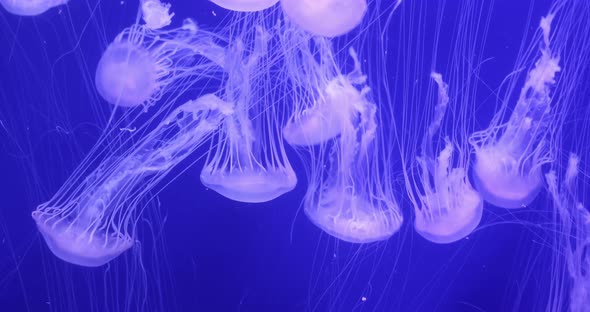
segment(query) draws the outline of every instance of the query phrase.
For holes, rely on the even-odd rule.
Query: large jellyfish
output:
[[[477,226],[481,220],[483,209],[483,200],[472,187],[467,176],[467,168],[469,161],[468,146],[460,146],[458,142],[452,142],[450,137],[445,138],[444,148],[435,156],[433,150],[433,139],[440,128],[449,103],[448,86],[443,81],[440,73],[432,73],[431,76],[438,86],[438,102],[434,110],[434,117],[426,132],[421,146],[422,152],[417,160],[419,173],[417,178],[412,178],[413,183],[409,183],[408,194],[414,207],[415,217],[414,228],[421,236],[430,241],[438,243],[448,243],[456,241],[470,234]],[[453,155],[456,151],[459,146],[459,158],[455,164]],[[418,193],[416,197],[414,192]]]
[[[287,157],[279,130],[283,119],[278,108],[283,96],[282,89],[277,88],[273,80],[273,54],[269,54],[269,41],[272,35],[261,27],[256,27],[253,43],[244,42],[239,36],[227,51],[225,68],[227,76],[223,90],[224,100],[235,104],[235,114],[224,121],[222,130],[214,141],[206,163],[202,170],[200,177],[203,184],[229,199],[242,202],[256,203],[269,201],[295,188],[297,179]]]
[[[135,224],[141,212],[141,201],[145,195],[152,191],[173,167],[197,149],[219,125],[224,117],[232,113],[232,107],[214,95],[209,94],[187,102],[174,110],[153,129],[128,149],[121,148],[105,158],[95,170],[89,170],[96,158],[103,153],[102,149],[95,149],[79,167],[53,198],[37,207],[32,216],[51,251],[62,260],[78,265],[92,267],[102,265],[110,261],[132,246],[134,242]]]
[[[251,12],[260,11],[271,7],[275,5],[279,0],[209,0],[212,2],[223,8],[234,11],[243,12]]]
[[[285,47],[285,57],[288,61],[285,66],[289,76],[292,91],[293,112],[283,130],[283,137],[290,144],[296,146],[308,146],[322,144],[339,135],[353,112],[355,104],[363,102],[363,97],[354,84],[362,84],[365,79],[360,71],[354,71],[346,75],[342,74],[336,64],[331,41],[325,38],[313,38],[295,27],[287,26],[282,35],[283,47]],[[315,46],[313,51],[309,45]]]
[[[528,205],[537,195],[543,187],[542,165],[551,162],[553,153],[550,138],[554,117],[551,113],[552,105],[551,89],[555,82],[555,75],[560,70],[559,59],[552,51],[550,47],[550,34],[553,15],[549,15],[541,20],[540,27],[542,31],[543,38],[540,56],[528,75],[509,120],[505,123],[500,122],[505,111],[505,107],[496,115],[487,129],[473,134],[470,140],[475,149],[476,159],[473,169],[473,176],[476,188],[486,201],[497,206],[507,208],[519,208]]]
[[[0,0],[0,4],[9,12],[16,15],[27,16],[33,16],[41,14],[54,7],[66,4],[70,0]]]
[[[559,252],[558,256],[563,257],[567,273],[569,277],[569,311],[576,312],[584,312],[590,310],[590,212],[578,198],[579,194],[578,189],[579,164],[580,160],[578,156],[572,153],[569,158],[568,163],[563,181],[558,181],[558,175],[554,169],[546,174],[547,188],[553,200],[553,204],[558,215],[561,225],[559,233],[562,237],[563,245]]]
[[[355,63],[353,72],[357,77],[357,87],[360,88],[358,101],[342,101],[342,111],[349,113],[339,121],[339,136],[316,146],[310,147],[311,159],[308,188],[304,200],[304,210],[309,219],[317,226],[330,235],[347,242],[358,243],[368,243],[387,239],[399,230],[403,220],[390,184],[393,179],[388,172],[390,161],[378,123],[377,106],[369,98],[369,88],[363,84],[364,80],[356,53],[352,48],[348,51]]]
[[[367,10],[367,0],[280,0],[284,12],[290,20],[300,27],[316,35],[331,37],[342,35],[349,32],[360,24]]]
[[[153,1],[143,1],[145,25],[135,24],[121,32],[107,48],[100,59],[96,72],[95,81],[98,92],[106,101],[114,105],[123,107],[150,106],[161,98],[163,94],[172,90],[183,90],[195,81],[194,72],[203,73],[203,68],[212,65],[195,56],[200,55],[206,56],[214,63],[222,65],[223,49],[215,44],[215,36],[211,34],[200,30],[191,19],[186,19],[181,27],[169,30],[160,30],[156,29],[169,22],[170,15],[167,15],[169,6]],[[211,76],[215,69],[211,68]]]

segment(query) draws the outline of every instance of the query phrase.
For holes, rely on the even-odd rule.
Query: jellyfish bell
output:
[[[100,232],[96,233],[89,231],[88,227],[71,220],[62,220],[59,222],[51,222],[51,217],[38,211],[34,211],[32,216],[48,247],[55,256],[64,261],[77,265],[89,267],[97,267],[109,262],[133,246],[134,241],[129,235],[113,233],[107,234]]]
[[[317,35],[329,37],[339,36],[349,32],[360,24],[367,10],[367,0],[281,0],[281,6],[284,12],[292,22],[296,24],[303,29]]]
[[[210,0],[210,1],[223,8],[233,11],[246,12],[250,12],[261,11],[269,8],[275,5],[279,0]]]
[[[316,205],[306,207],[305,212],[310,221],[328,234],[343,241],[360,244],[386,240],[397,232],[401,224],[400,214],[395,211],[400,208],[393,202],[387,203],[380,203],[372,202],[362,197],[351,193],[345,189],[341,188],[327,187]]]
[[[96,87],[100,95],[108,102],[117,106],[129,108],[140,106],[149,107],[170,90],[180,90],[193,83],[198,75],[203,72],[203,68],[210,65],[199,61],[198,56],[206,57],[218,65],[223,61],[220,57],[223,53],[223,48],[215,45],[213,35],[199,29],[192,19],[185,19],[181,27],[168,30],[156,29],[160,20],[156,21],[150,20],[152,24],[139,25],[135,24],[122,31],[107,48],[101,57],[97,67],[95,78]],[[152,6],[148,6],[150,14],[160,16],[168,12],[169,6],[158,2],[159,8],[166,12],[154,11]],[[155,1],[151,0],[142,2],[146,6]]]
[[[16,15],[25,16],[34,16],[39,15],[54,7],[66,4],[70,0],[0,0],[0,4],[9,12]]]
[[[103,54],[99,62],[96,73],[96,86],[99,93],[107,102],[123,107],[134,107],[146,102],[151,98],[157,87],[158,70],[156,61],[149,52],[137,46],[127,42],[112,43]]]
[[[550,46],[549,38],[553,14],[541,20],[541,28],[543,35],[543,44],[541,50],[541,55],[532,69],[528,72],[528,76],[520,93],[515,107],[508,121],[503,124],[499,124],[500,117],[504,110],[500,111],[487,129],[473,134],[470,140],[475,150],[476,159],[473,169],[473,175],[475,186],[485,200],[496,206],[512,209],[524,207],[532,202],[543,187],[542,165],[551,162],[552,156],[551,132],[556,125],[551,113],[552,107],[551,89],[555,84],[555,74],[560,71],[559,57],[553,55]]]
[[[362,96],[359,91],[350,82],[346,76],[339,76],[329,81],[320,97],[313,103],[311,107],[304,109],[300,114],[296,114],[292,116],[283,129],[283,137],[289,144],[299,146],[307,146],[320,144],[339,135],[344,123],[351,114],[349,108],[362,101]]]
[[[213,170],[207,170],[207,168],[201,172],[201,180],[204,185],[225,197],[239,202],[258,203],[266,202],[276,198],[285,193],[290,191],[295,187],[297,180],[296,176],[292,172],[276,171],[272,172],[249,169],[247,169],[227,174],[218,174]]]
[[[521,208],[526,206],[532,202],[543,188],[543,181],[541,167],[533,168],[522,167],[522,161],[518,159],[519,155],[512,155],[500,146],[492,146],[476,150],[476,160],[473,167],[473,180],[476,188],[486,201],[496,206],[506,208]]]

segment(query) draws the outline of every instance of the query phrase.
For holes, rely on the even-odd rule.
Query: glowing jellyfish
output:
[[[245,12],[251,12],[260,11],[271,7],[275,5],[279,0],[210,0],[210,1],[223,8],[234,11]]]
[[[214,36],[199,29],[191,19],[185,19],[181,28],[167,30],[155,30],[150,28],[151,25],[140,25],[136,24],[122,31],[108,47],[102,56],[97,67],[95,81],[98,92],[109,103],[123,107],[134,107],[142,105],[148,107],[160,99],[165,92],[186,88],[187,84],[193,84],[195,72],[201,73],[205,71],[201,68],[211,65],[201,61],[196,55],[208,56],[212,62],[222,65],[223,59],[219,58],[223,53],[223,49],[214,44]],[[144,5],[153,2],[148,0]]]
[[[546,174],[547,188],[553,200],[554,205],[561,221],[561,231],[559,235],[562,235],[563,247],[559,252],[559,257],[564,257],[566,270],[570,278],[570,294],[569,311],[583,312],[588,310],[590,306],[590,213],[578,199],[579,194],[578,189],[579,164],[580,160],[576,154],[570,154],[567,169],[562,182],[558,181],[557,173],[553,170]]]
[[[281,0],[281,5],[284,12],[291,21],[303,29],[317,35],[332,37],[345,34],[349,32],[360,24],[367,10],[367,0]]]
[[[537,195],[543,186],[542,165],[551,162],[551,154],[549,138],[552,130],[551,101],[551,88],[555,83],[554,77],[559,70],[559,59],[551,52],[549,37],[553,14],[542,19],[540,26],[543,33],[543,45],[541,49],[541,55],[529,73],[510,118],[506,123],[500,124],[504,109],[494,117],[488,129],[474,133],[470,139],[475,149],[476,159],[473,169],[473,176],[476,188],[486,201],[497,206],[507,208],[519,208],[528,205]]]
[[[384,168],[388,168],[389,159],[377,122],[377,106],[368,99],[369,87],[363,86],[360,92],[360,102],[347,101],[342,103],[351,106],[342,108],[351,114],[340,123],[342,127],[339,136],[312,149],[312,163],[308,188],[304,201],[304,210],[309,219],[317,226],[327,233],[344,241],[355,243],[368,243],[387,239],[399,230],[403,220],[399,208],[394,198],[390,183],[392,179]],[[355,63],[355,72],[362,73],[355,51],[350,48],[349,52]]]
[[[41,14],[54,7],[66,4],[70,0],[0,0],[0,4],[9,12],[16,15],[27,16],[33,16]]]
[[[152,29],[158,29],[162,28],[171,24],[171,20],[175,13],[169,13],[171,5],[166,3],[162,3],[158,0],[143,0],[141,4],[142,16],[146,27]]]
[[[419,170],[418,178],[412,179],[413,183],[408,183],[408,193],[414,206],[415,218],[414,226],[416,231],[427,240],[437,243],[450,243],[463,238],[472,232],[480,222],[483,210],[483,200],[472,187],[467,176],[467,168],[469,161],[469,154],[466,146],[460,146],[446,138],[444,147],[436,157],[433,153],[432,148],[434,135],[438,132],[446,112],[449,100],[448,87],[443,81],[441,75],[437,73],[432,73],[432,77],[438,86],[438,102],[434,111],[434,118],[427,130],[422,143],[422,155],[417,159]],[[460,147],[460,153],[459,160],[454,164],[455,145]],[[415,197],[414,192],[419,193]]]
[[[223,92],[224,100],[235,104],[235,114],[225,120],[217,139],[213,141],[211,150],[200,176],[202,183],[209,188],[230,199],[242,202],[256,203],[269,201],[295,188],[297,179],[287,157],[280,133],[282,118],[277,108],[279,100],[283,97],[283,93],[278,91],[271,75],[272,55],[268,55],[268,43],[270,34],[258,26],[252,50],[247,49],[247,45],[239,37],[228,50],[226,66],[227,76]]]
[[[51,251],[60,259],[78,265],[91,267],[103,265],[115,258],[134,244],[135,225],[142,211],[140,206],[142,198],[156,187],[172,168],[198,148],[220,124],[225,116],[232,113],[232,107],[213,95],[209,94],[179,106],[129,149],[117,150],[102,161],[95,170],[89,170],[96,158],[104,153],[103,149],[94,149],[80,166],[51,200],[37,207],[32,216]],[[87,172],[91,173],[85,178]]]
[[[354,85],[362,85],[366,79],[358,69],[346,75],[341,74],[335,63],[330,41],[324,38],[313,38],[294,28],[287,28],[283,35],[283,45],[288,47],[285,52],[286,66],[292,88],[297,91],[291,93],[294,104],[293,112],[283,129],[283,137],[290,144],[296,146],[308,146],[321,144],[338,136],[345,127],[350,117],[354,112],[354,104],[363,102],[363,96]],[[312,39],[320,59],[316,60],[314,51],[310,50],[310,43]]]

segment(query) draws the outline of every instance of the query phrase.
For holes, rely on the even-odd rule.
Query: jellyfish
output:
[[[433,138],[439,130],[448,106],[449,98],[447,84],[443,82],[442,77],[439,73],[432,73],[431,77],[438,86],[438,102],[434,111],[434,117],[425,135],[421,146],[422,154],[417,159],[419,173],[417,177],[411,179],[413,183],[408,182],[408,194],[414,207],[415,217],[414,228],[423,238],[436,243],[450,243],[463,238],[472,232],[480,222],[483,210],[483,201],[479,194],[473,189],[467,176],[467,167],[469,159],[468,148],[450,140],[449,136],[444,139],[444,147],[436,157],[432,152]],[[459,159],[455,165],[453,155],[456,150],[459,146]]]
[[[213,142],[200,176],[201,182],[207,187],[232,200],[251,203],[267,202],[293,189],[297,183],[297,178],[289,162],[281,137],[280,130],[282,120],[278,106],[284,94],[276,86],[271,75],[273,55],[269,55],[269,43],[272,35],[260,26],[255,27],[254,43],[249,44],[241,39],[249,36],[238,37],[227,51],[225,69],[227,76],[223,90],[223,99],[235,105],[235,113],[224,121],[222,128],[217,137]]]
[[[286,16],[294,23],[303,29],[315,35],[330,37],[340,36],[349,32],[360,24],[367,10],[367,0],[280,0],[281,6]]]
[[[161,121],[156,127],[127,149],[116,149],[113,155],[104,158],[94,171],[89,168],[102,153],[103,149],[94,149],[74,173],[50,200],[38,206],[32,215],[49,248],[55,256],[67,262],[81,266],[94,267],[103,265],[114,259],[134,244],[135,225],[141,213],[141,199],[156,188],[160,181],[179,163],[205,142],[226,116],[232,113],[232,106],[212,94],[207,94],[179,106]]]
[[[171,24],[171,20],[175,13],[169,13],[171,5],[166,3],[163,3],[158,0],[142,0],[141,4],[142,16],[145,23],[145,27],[152,29],[159,29],[167,26]]]
[[[565,268],[570,281],[569,298],[569,311],[578,312],[588,311],[590,304],[590,213],[583,203],[579,201],[578,182],[580,157],[572,152],[568,160],[568,165],[562,181],[558,181],[558,175],[555,169],[548,172],[545,176],[547,184],[547,189],[553,200],[553,204],[560,220],[561,228],[557,235],[562,235],[563,244],[558,257],[564,257]]]
[[[303,205],[305,213],[311,222],[330,235],[344,241],[355,243],[367,243],[385,240],[398,231],[403,221],[403,218],[393,194],[391,183],[392,179],[387,171],[390,161],[377,121],[377,106],[369,98],[370,89],[365,85],[359,86],[360,102],[345,101],[340,104],[352,106],[341,108],[350,114],[340,121],[341,128],[338,136],[319,145],[310,147],[311,161],[308,186]],[[350,47],[349,52],[355,64],[354,72],[362,74],[356,51]]]
[[[0,4],[9,12],[16,15],[25,16],[34,16],[39,15],[54,7],[67,4],[68,0],[0,0]]]
[[[269,8],[275,5],[279,0],[209,0],[212,2],[221,7],[232,11],[245,12],[252,12],[264,10]]]
[[[96,87],[100,95],[108,102],[119,107],[130,108],[140,106],[149,107],[162,98],[163,94],[176,90],[183,90],[195,82],[195,73],[209,72],[214,75],[216,66],[211,67],[210,62],[204,62],[198,56],[207,56],[212,63],[222,66],[223,48],[217,45],[215,36],[199,29],[192,19],[186,19],[181,27],[169,30],[161,30],[153,29],[154,18],[162,18],[161,11],[148,10],[148,14],[144,15],[147,25],[136,24],[122,31],[107,48],[98,63],[95,78]],[[154,1],[144,1],[143,5],[153,9]],[[167,12],[168,6],[162,7]]]
[[[364,83],[365,78],[361,72],[355,70],[345,75],[341,73],[335,62],[331,41],[325,38],[314,38],[292,26],[287,25],[282,35],[285,57],[288,61],[285,66],[289,76],[289,81],[294,92],[290,92],[294,106],[293,111],[282,131],[284,139],[293,146],[305,146],[318,145],[336,137],[340,134],[353,110],[354,104],[363,102],[363,97],[360,92],[355,86]],[[315,47],[313,51],[310,47],[311,41]],[[316,53],[319,57],[319,62],[316,58]]]
[[[543,44],[540,57],[530,71],[518,98],[516,105],[508,121],[500,125],[502,111],[494,117],[490,125],[486,130],[475,132],[470,139],[475,149],[476,159],[473,169],[473,176],[476,188],[487,202],[503,208],[519,208],[530,204],[543,187],[542,165],[551,162],[552,157],[550,148],[549,135],[552,130],[551,119],[551,90],[555,82],[555,74],[560,71],[559,58],[551,52],[549,39],[553,14],[541,19],[540,27],[543,34]]]

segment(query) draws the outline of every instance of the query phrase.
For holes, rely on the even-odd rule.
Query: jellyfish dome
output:
[[[227,50],[225,69],[227,77],[223,90],[224,101],[234,103],[235,113],[224,121],[221,130],[213,142],[200,176],[201,182],[207,187],[227,198],[240,202],[257,203],[269,201],[293,189],[297,183],[297,179],[287,157],[280,134],[282,119],[277,107],[282,94],[269,78],[273,56],[268,54],[271,34],[259,27],[255,27],[254,43],[250,44],[241,40],[249,36],[239,36]]]
[[[287,30],[283,32],[283,44],[292,47],[285,52],[286,66],[292,88],[297,91],[289,93],[294,103],[293,112],[283,129],[283,138],[290,144],[294,146],[309,146],[321,144],[338,136],[354,114],[354,110],[358,108],[359,104],[364,102],[363,96],[357,87],[363,85],[366,80],[358,65],[349,74],[343,75],[335,63],[332,47],[330,41],[324,38],[312,38],[307,34],[287,25]],[[315,51],[310,48],[311,42],[315,47]],[[316,61],[316,54],[320,56]]]
[[[264,10],[269,8],[275,5],[279,0],[209,0],[212,2],[221,7],[232,11],[245,12],[252,12]]]
[[[0,0],[0,4],[9,12],[16,15],[27,16],[33,16],[41,14],[54,7],[66,4],[70,0]]]
[[[161,27],[167,20],[154,20],[161,16],[162,11],[167,14],[169,7],[153,1],[144,2],[151,15],[144,15],[150,23],[145,25],[135,24],[121,32],[107,48],[101,57],[96,70],[95,81],[96,87],[99,93],[107,102],[120,107],[136,107],[141,105],[148,107],[160,99],[166,91],[183,89],[187,82],[192,84],[195,73],[201,73],[203,66],[209,66],[199,61],[198,55],[209,57],[214,63],[223,62],[220,58],[223,53],[223,48],[215,46],[211,35],[198,29],[195,23],[191,19],[186,19],[181,27],[170,30],[151,29]],[[154,12],[154,5],[161,10]]]
[[[369,88],[365,86],[359,92],[359,102],[346,102],[340,103],[351,107],[342,107],[343,111],[351,113],[340,124],[339,136],[316,146],[310,147],[312,160],[308,189],[304,201],[304,211],[311,222],[330,235],[344,241],[355,243],[367,243],[385,240],[398,231],[403,221],[398,205],[392,195],[393,191],[390,187],[391,176],[379,168],[388,168],[389,158],[386,154],[381,132],[377,124],[377,106],[368,97]],[[356,70],[360,72],[360,64],[353,49],[349,49],[350,54],[354,61]]]
[[[551,15],[541,20],[541,27],[544,39],[540,57],[530,71],[522,89],[515,107],[508,121],[504,124],[498,124],[499,117],[494,118],[493,122],[487,130],[474,133],[470,139],[475,149],[476,161],[473,167],[473,176],[476,188],[487,202],[503,208],[518,208],[526,206],[534,200],[543,187],[542,165],[551,162],[552,156],[551,145],[549,141],[553,125],[550,112],[552,107],[551,88],[555,83],[555,75],[560,70],[558,57],[553,55],[549,45],[549,39],[552,17]]]
[[[308,108],[303,109],[300,113],[294,114],[285,126],[283,130],[283,137],[289,144],[299,146],[306,146],[319,144],[339,135],[344,123],[351,114],[348,110],[354,103],[358,103],[362,100],[360,92],[353,86],[348,77],[344,76],[338,76],[328,82],[323,92],[315,102]]]
[[[281,5],[284,12],[291,21],[303,29],[315,35],[330,37],[340,36],[349,32],[360,24],[367,10],[367,0],[281,0]]]
[[[104,155],[105,148],[95,148],[51,200],[37,207],[32,215],[49,248],[58,258],[76,265],[92,267],[103,265],[133,246],[135,233],[135,225],[141,214],[141,202],[158,184],[174,166],[183,160],[202,144],[216,130],[223,118],[232,112],[232,107],[210,93],[181,105],[164,118],[157,126],[140,138],[137,143],[127,148],[113,148],[114,155]],[[92,169],[95,161],[103,157],[96,169]]]

